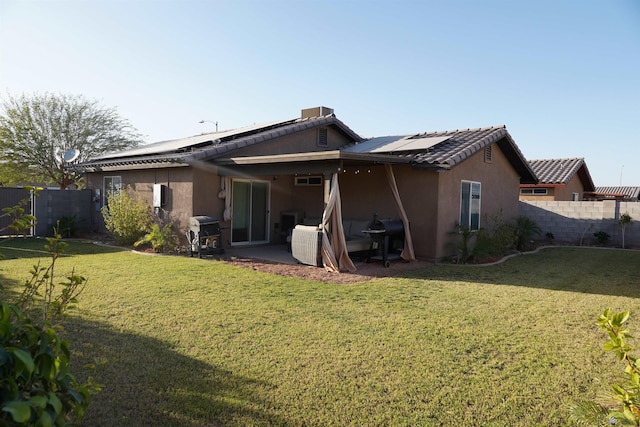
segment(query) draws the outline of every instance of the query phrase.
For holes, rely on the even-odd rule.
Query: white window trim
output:
[[[468,209],[469,211],[469,216],[468,221],[469,227],[471,232],[478,231],[481,227],[482,198],[482,186],[481,182],[475,181],[466,180],[462,180],[460,187],[460,209],[458,219],[461,220],[463,211],[463,193],[462,188],[464,184],[469,184],[469,194],[470,196]],[[472,225],[471,216],[472,211],[471,208],[471,199],[473,184],[477,184],[479,187],[478,217],[477,228],[471,229],[471,223]],[[462,222],[460,220],[460,226],[462,226]]]

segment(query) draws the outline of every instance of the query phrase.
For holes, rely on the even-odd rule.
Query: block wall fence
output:
[[[626,227],[625,236],[625,248],[640,248],[640,202],[602,201],[520,201],[520,216],[525,216],[536,222],[541,229],[543,236],[547,233],[553,233],[555,243],[562,243],[590,245],[596,244],[597,240],[593,233],[600,231],[608,233],[610,237],[609,245],[622,247],[622,235],[621,228],[617,223],[621,214],[628,213],[632,219],[632,223]]]

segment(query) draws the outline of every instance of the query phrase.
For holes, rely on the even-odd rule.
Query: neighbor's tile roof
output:
[[[571,179],[577,174],[583,185],[585,191],[593,191],[595,187],[585,162],[583,158],[565,158],[563,159],[552,159],[530,160],[529,164],[537,176],[540,184],[568,184]]]
[[[448,169],[455,166],[492,143],[497,143],[514,168],[520,174],[522,184],[537,183],[536,177],[525,158],[504,126],[494,126],[483,128],[455,130],[436,132],[427,132],[414,135],[375,138],[346,147],[345,151],[362,152],[372,150],[381,151],[385,145],[391,147],[398,146],[397,142],[422,139],[427,140],[432,139],[437,143],[427,148],[418,150],[389,152],[403,158],[410,158],[413,164],[419,167],[426,167],[438,169]]]
[[[623,195],[629,199],[640,199],[640,186],[596,186],[594,193],[602,195]]]

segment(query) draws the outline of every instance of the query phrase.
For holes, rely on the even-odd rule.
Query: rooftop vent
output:
[[[309,108],[301,110],[301,117],[302,119],[314,117],[320,117],[330,115],[334,113],[334,109],[322,106],[317,107]]]

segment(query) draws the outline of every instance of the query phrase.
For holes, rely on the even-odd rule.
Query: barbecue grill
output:
[[[404,245],[404,225],[400,219],[383,219],[379,220],[374,220],[367,230],[362,231],[370,235],[374,242],[373,248],[377,248],[379,254],[368,258],[371,260],[381,260],[385,268],[390,266],[390,260],[400,259],[400,255]]]
[[[221,253],[225,253],[222,247],[221,230],[218,219],[208,216],[195,216],[189,218],[189,229],[186,234],[189,243],[190,253],[190,257],[197,253],[199,258],[206,254]]]

